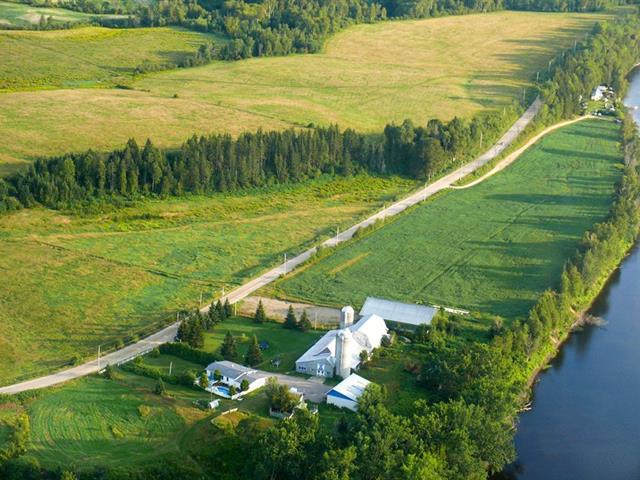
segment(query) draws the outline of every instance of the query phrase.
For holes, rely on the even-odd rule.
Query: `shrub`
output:
[[[138,412],[142,418],[149,416],[151,412],[151,408],[149,406],[142,404],[138,406]]]

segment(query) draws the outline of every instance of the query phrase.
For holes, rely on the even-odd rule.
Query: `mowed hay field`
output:
[[[509,318],[525,315],[541,292],[558,284],[564,263],[577,249],[584,232],[607,216],[614,191],[614,184],[621,174],[620,128],[611,121],[588,120],[563,128],[543,138],[506,170],[469,189],[451,190],[404,215],[383,228],[345,247],[279,284],[276,289],[281,295],[323,304],[360,306],[368,295],[412,302],[431,303],[499,315]]]
[[[294,254],[320,237],[332,235],[337,225],[347,226],[366,213],[408,191],[414,184],[406,180],[360,176],[348,179],[319,179],[293,187],[281,186],[251,193],[179,198],[146,202],[109,213],[81,216],[40,209],[25,210],[0,217],[0,267],[4,286],[0,291],[0,385],[11,383],[20,378],[37,376],[62,366],[77,355],[84,357],[94,354],[101,343],[104,350],[121,340],[146,333],[180,308],[196,308],[201,293],[207,302],[247,279],[280,262],[284,253]]]
[[[136,67],[146,62],[161,68],[176,65],[188,55],[194,54],[199,46],[214,40],[214,36],[177,28],[110,29],[99,27],[84,27],[67,30],[33,31],[0,31],[0,48],[5,54],[0,57],[0,89],[29,89],[33,88],[113,86],[119,82],[128,83],[134,76]]]
[[[163,397],[152,393],[156,381],[118,371],[117,381],[90,376],[53,389],[48,389],[27,405],[31,426],[31,440],[27,455],[34,458],[42,465],[49,468],[62,467],[84,470],[102,466],[146,465],[161,457],[182,458],[181,446],[183,438],[204,421],[209,413],[195,408],[190,401],[194,399],[209,400],[208,394],[183,387],[166,384],[169,396]]]
[[[0,129],[8,140],[0,144],[0,172],[7,171],[10,163],[29,161],[38,156],[88,149],[110,149],[133,137],[143,141],[150,136],[160,147],[176,146],[192,134],[225,131],[234,134],[259,127],[269,129],[333,123],[368,131],[379,131],[389,122],[410,118],[419,124],[434,116],[445,120],[457,115],[467,117],[479,111],[503,107],[522,96],[522,88],[530,85],[537,71],[547,68],[547,62],[557,51],[571,46],[607,14],[561,14],[518,12],[498,12],[414,21],[398,21],[356,26],[332,37],[321,54],[252,59],[236,62],[219,62],[196,68],[153,74],[132,83],[133,90],[74,89],[5,93],[0,95]],[[41,68],[36,65],[21,65],[26,70]]]

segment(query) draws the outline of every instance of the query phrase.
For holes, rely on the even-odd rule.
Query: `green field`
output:
[[[316,331],[303,332],[296,330],[285,329],[281,323],[269,322],[258,324],[249,319],[240,317],[230,319],[215,328],[213,332],[206,333],[204,350],[215,352],[219,350],[227,331],[237,339],[239,356],[237,360],[242,362],[249,346],[249,341],[254,334],[260,341],[266,341],[270,344],[267,349],[262,351],[264,361],[256,367],[264,370],[278,372],[290,372],[295,370],[295,361],[326,332]],[[275,358],[279,358],[282,362],[277,369],[270,361]]]
[[[236,62],[215,62],[206,66],[149,75],[131,84],[134,90],[72,89],[5,93],[0,95],[0,129],[8,140],[0,143],[0,164],[18,164],[38,156],[92,148],[102,150],[121,145],[132,136],[144,141],[149,136],[161,147],[178,145],[194,132],[226,131],[234,134],[259,127],[275,128],[336,122],[341,126],[370,131],[381,130],[386,123],[411,118],[418,124],[435,117],[445,120],[457,116],[468,117],[480,111],[501,108],[522,96],[522,88],[530,86],[537,70],[546,69],[548,60],[560,49],[569,47],[606,14],[560,14],[520,12],[491,13],[412,21],[398,21],[352,27],[330,39],[322,54],[250,59]],[[24,63],[26,55],[17,55],[20,72],[11,75],[26,78],[43,67],[43,61]],[[124,72],[140,62],[127,60]],[[0,70],[8,72],[8,66],[0,64]],[[67,81],[63,75],[56,82]]]
[[[344,248],[277,285],[277,293],[288,297],[337,306],[348,304],[361,305],[368,295],[421,303],[432,303],[500,315],[510,318],[525,315],[544,289],[557,286],[564,263],[578,248],[583,233],[607,215],[620,169],[619,127],[612,122],[588,120],[564,128],[550,134],[526,152],[513,166],[472,188],[448,192],[402,216],[383,228]]]
[[[111,29],[99,27],[84,27],[68,30],[38,31],[0,31],[0,49],[11,54],[0,56],[0,90],[43,88],[67,88],[104,86],[111,87],[120,83],[128,83],[135,75],[136,67],[146,62],[154,65],[159,69],[169,68],[177,64],[187,56],[196,52],[199,46],[216,38],[211,35],[171,27],[128,29]]]
[[[83,13],[62,8],[55,8],[35,7],[30,5],[18,3],[0,2],[0,27],[27,27],[35,25],[39,23],[42,16],[51,18],[54,23],[89,23],[96,18],[117,18],[121,16],[117,15],[99,15]]]
[[[35,376],[63,365],[77,355],[93,355],[100,343],[104,349],[114,346],[117,340],[145,333],[180,308],[197,307],[201,293],[205,303],[245,280],[280,262],[284,253],[294,254],[318,238],[331,235],[337,224],[345,227],[365,213],[377,208],[414,186],[410,181],[362,176],[349,179],[319,179],[295,186],[281,186],[253,192],[149,201],[101,214],[73,215],[42,209],[25,210],[0,217],[0,266],[4,287],[0,291],[0,385],[25,376]]]

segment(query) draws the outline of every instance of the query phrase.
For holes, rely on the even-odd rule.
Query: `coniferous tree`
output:
[[[262,301],[263,300],[259,300],[259,303],[256,310],[254,317],[254,321],[257,323],[262,323],[268,320],[266,315]]]
[[[249,348],[245,357],[245,363],[251,366],[254,366],[258,364],[262,361],[262,353],[256,336],[254,335],[249,346]]]
[[[223,321],[227,318],[225,310],[221,300],[218,300],[215,307],[217,312],[218,318],[222,321]]]
[[[228,298],[226,298],[225,301],[224,306],[225,318],[229,318],[233,316],[233,309],[230,303]]]
[[[298,327],[298,324],[296,316],[294,311],[292,305],[290,305],[284,322],[284,327],[290,329],[294,329]]]
[[[232,360],[236,358],[238,354],[237,349],[236,342],[234,338],[229,331],[227,331],[223,343],[221,347],[221,353],[224,358],[228,360]]]
[[[299,328],[304,332],[305,332],[309,331],[312,327],[312,325],[308,317],[307,311],[305,310],[304,309],[299,322]]]

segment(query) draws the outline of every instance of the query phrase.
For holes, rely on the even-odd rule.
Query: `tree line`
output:
[[[132,138],[123,148],[106,153],[91,151],[38,160],[27,168],[0,180],[0,211],[8,211],[39,204],[55,208],[101,199],[134,198],[141,196],[161,197],[234,191],[277,184],[298,182],[324,174],[349,175],[363,171],[375,174],[399,174],[418,179],[427,179],[451,168],[474,155],[494,141],[520,111],[515,107],[503,113],[496,112],[479,115],[469,122],[458,118],[445,123],[434,119],[424,127],[416,127],[409,120],[400,125],[387,125],[382,137],[362,134],[350,129],[341,130],[336,126],[279,131],[244,133],[234,139],[228,133],[189,138],[176,152],[159,150],[149,139],[142,148]]]

